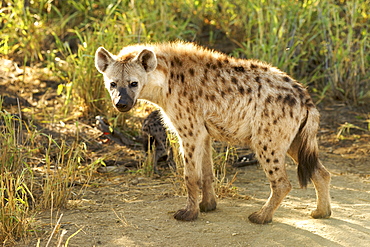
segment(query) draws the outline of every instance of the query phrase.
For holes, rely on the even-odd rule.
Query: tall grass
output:
[[[59,143],[50,136],[43,134],[33,126],[31,122],[23,120],[21,111],[19,114],[11,114],[2,108],[2,100],[0,96],[0,209],[0,242],[5,246],[11,245],[16,241],[29,235],[32,231],[32,216],[35,210],[49,209],[66,207],[68,200],[72,198],[71,194],[73,187],[76,182],[88,180],[94,167],[86,171],[81,171],[81,164],[83,161],[85,145],[77,139],[70,145],[65,140]],[[41,164],[44,169],[38,177],[42,177],[41,181],[35,178],[34,168],[37,164]],[[41,152],[45,152],[45,156],[39,157]]]
[[[2,18],[1,53],[11,56],[22,57],[24,61],[43,61],[58,72],[68,86],[68,103],[83,105],[87,113],[106,112],[104,100],[105,95],[101,79],[94,69],[93,56],[97,47],[102,45],[114,52],[118,52],[125,44],[145,42],[156,42],[180,39],[211,43],[216,43],[219,36],[224,35],[239,48],[233,51],[234,56],[260,59],[268,62],[291,74],[304,83],[311,86],[322,94],[329,93],[334,98],[353,104],[364,103],[369,98],[369,73],[368,69],[370,57],[369,30],[369,12],[370,0],[291,1],[287,0],[272,1],[214,0],[201,1],[187,0],[183,1],[125,0],[111,1],[105,0],[83,1],[27,1],[13,0],[3,7],[0,17]],[[212,34],[207,41],[199,40],[204,26],[210,26]],[[67,66],[59,67],[60,61],[66,61]]]
[[[1,243],[6,244],[25,236],[30,224],[29,219],[29,211],[34,199],[32,193],[32,172],[26,161],[30,156],[29,149],[25,146],[32,143],[35,137],[34,135],[26,135],[23,130],[27,126],[20,117],[13,114],[8,113],[2,109],[2,100],[0,97],[0,148],[1,152],[0,157],[0,239]]]
[[[114,52],[118,52],[122,46],[132,43],[164,41],[182,39],[216,44],[221,32],[225,36],[238,47],[233,53],[234,56],[262,59],[293,75],[304,83],[313,86],[315,90],[351,104],[364,103],[369,97],[369,72],[367,68],[370,60],[369,27],[369,0],[290,1],[286,0],[270,1],[218,0],[196,1],[192,0],[178,1],[162,0],[164,1],[128,0],[110,1],[106,0],[84,1],[29,1],[13,0],[3,7],[0,15],[2,27],[0,52],[23,61],[32,62],[44,61],[58,73],[69,87],[64,91],[70,96],[67,100],[69,104],[83,105],[86,112],[92,113],[105,112],[105,95],[101,79],[94,69],[93,56],[97,47],[103,45]],[[199,40],[204,26],[212,26],[208,41]],[[66,61],[67,66],[59,67],[60,61]]]

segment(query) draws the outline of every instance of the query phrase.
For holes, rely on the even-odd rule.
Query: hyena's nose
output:
[[[120,100],[115,104],[117,105],[115,105],[118,110],[123,111],[127,109],[128,107],[127,103],[121,100]]]

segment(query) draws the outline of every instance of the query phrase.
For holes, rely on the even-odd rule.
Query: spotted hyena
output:
[[[142,127],[143,147],[145,152],[148,153],[149,149],[154,146],[153,168],[154,172],[158,174],[159,173],[157,167],[159,160],[164,157],[166,158],[166,163],[175,170],[176,166],[173,159],[173,151],[168,139],[166,130],[163,124],[161,115],[159,110],[154,110],[156,111],[151,112],[144,121]]]
[[[216,209],[216,197],[213,185],[213,175],[211,151],[211,138],[240,145],[249,145],[254,151],[259,162],[263,168],[270,183],[271,193],[267,201],[260,210],[249,216],[250,221],[261,224],[271,222],[275,211],[292,187],[287,177],[285,166],[285,155],[288,153],[298,165],[298,176],[301,187],[306,187],[311,179],[315,187],[317,196],[317,207],[310,215],[315,218],[328,218],[331,214],[329,190],[330,175],[318,158],[318,148],[316,136],[319,125],[319,113],[305,88],[285,73],[265,63],[255,60],[236,59],[189,43],[178,42],[152,45],[136,45],[125,47],[116,57],[101,46],[96,52],[95,59],[96,68],[103,74],[106,87],[110,93],[114,107],[122,112],[129,111],[139,98],[153,103],[162,108],[170,125],[178,134],[185,164],[184,175],[188,194],[186,206],[175,213],[174,217],[179,220],[193,220],[197,218],[199,211],[210,211]],[[199,193],[203,193],[199,204]]]

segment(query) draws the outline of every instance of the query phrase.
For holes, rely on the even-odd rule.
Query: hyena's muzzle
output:
[[[135,103],[134,97],[131,96],[129,90],[126,89],[128,88],[120,88],[116,90],[114,94],[112,94],[112,102],[114,106],[118,111],[122,112],[126,112],[130,110],[134,106],[136,102]]]

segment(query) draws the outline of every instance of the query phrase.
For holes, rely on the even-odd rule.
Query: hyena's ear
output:
[[[142,65],[146,72],[150,72],[155,70],[157,66],[157,60],[156,56],[154,52],[146,49],[144,49],[137,57],[137,61]]]
[[[103,47],[99,47],[96,52],[95,55],[95,66],[100,73],[104,73],[108,66],[114,62],[115,61],[113,57],[115,57]]]

